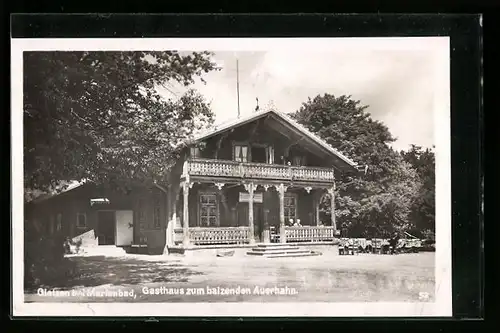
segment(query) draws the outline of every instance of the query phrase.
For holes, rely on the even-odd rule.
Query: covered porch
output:
[[[335,188],[332,176],[328,180],[286,181],[282,179],[234,179],[211,176],[198,177],[187,174],[183,177],[178,190],[172,192],[172,207],[173,215],[167,227],[167,247],[174,248],[252,246],[257,243],[306,243],[323,244],[333,243],[339,234],[336,227],[335,214],[328,215],[328,220],[321,219],[319,205],[324,196],[329,197],[333,207]]]

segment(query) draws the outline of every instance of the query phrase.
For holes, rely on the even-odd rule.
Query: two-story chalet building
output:
[[[220,125],[194,138],[182,150],[181,157],[170,172],[167,186],[156,186],[151,189],[138,189],[127,195],[104,192],[91,184],[85,184],[60,195],[33,204],[27,211],[26,219],[30,225],[35,219],[38,227],[47,232],[62,232],[70,237],[83,239],[85,244],[108,244],[126,247],[144,245],[153,253],[208,247],[242,246],[259,242],[333,242],[338,234],[334,213],[328,221],[321,220],[319,206],[322,197],[328,194],[334,204],[335,174],[359,172],[356,163],[343,155],[283,113],[274,110],[254,113]]]

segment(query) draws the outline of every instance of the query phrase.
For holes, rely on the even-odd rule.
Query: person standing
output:
[[[347,224],[344,222],[342,225],[342,233],[341,237],[346,238],[348,238],[347,233],[348,227],[347,229]]]
[[[390,240],[391,252],[391,254],[395,254],[396,248],[400,238],[398,233],[396,231],[393,236]]]

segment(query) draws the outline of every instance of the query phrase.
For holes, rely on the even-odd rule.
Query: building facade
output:
[[[151,253],[166,253],[170,251],[210,247],[244,246],[262,242],[312,243],[333,242],[338,235],[335,214],[330,214],[329,221],[321,220],[319,206],[324,195],[329,197],[334,208],[335,177],[342,173],[358,173],[357,165],[286,115],[275,111],[267,111],[252,114],[221,125],[189,141],[182,149],[179,159],[168,175],[168,183],[163,186],[157,185],[151,188],[137,188],[126,194],[101,190],[89,183],[33,205],[28,214],[28,221],[35,221],[46,232],[61,232],[75,239],[83,239],[88,246],[110,245],[122,246],[145,245]]]

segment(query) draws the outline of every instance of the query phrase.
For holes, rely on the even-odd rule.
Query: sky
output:
[[[328,93],[336,96],[347,95],[367,106],[372,118],[384,122],[397,140],[392,146],[396,149],[407,149],[411,143],[426,147],[434,145],[434,133],[435,92],[440,81],[436,79],[435,55],[431,48],[421,47],[385,47],[372,43],[362,46],[322,49],[306,48],[290,48],[249,51],[214,51],[213,60],[223,69],[205,75],[206,85],[198,81],[194,86],[211,104],[217,122],[237,117],[238,102],[237,93],[237,61],[238,61],[240,112],[246,114],[254,110],[258,102],[261,109],[272,104],[277,110],[287,113],[297,111],[303,102],[320,94]],[[176,93],[180,93],[180,89],[172,89]]]

